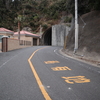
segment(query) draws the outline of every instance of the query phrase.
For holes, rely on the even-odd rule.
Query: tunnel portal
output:
[[[43,33],[41,41],[42,45],[46,45],[59,46],[64,46],[64,40],[66,36],[67,36],[69,31],[69,27],[68,27],[65,25],[53,25],[53,26],[49,28]]]
[[[52,45],[52,27],[51,27],[45,31],[43,35],[43,45]]]

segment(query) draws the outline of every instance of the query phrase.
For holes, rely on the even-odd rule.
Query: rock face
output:
[[[77,53],[84,55],[85,57],[89,57],[90,59],[94,59],[100,61],[100,11],[92,11],[92,12],[82,15],[79,19],[79,40],[78,44],[79,42],[79,47]],[[69,36],[68,34],[67,47],[68,51],[73,51],[74,49],[74,43],[75,33],[74,35],[75,31],[75,28],[74,28],[72,29],[71,30]]]
[[[55,46],[63,46],[64,44],[64,40],[67,34],[68,34],[68,30],[69,30],[67,26],[59,24],[60,25],[56,25],[52,26],[52,45]]]

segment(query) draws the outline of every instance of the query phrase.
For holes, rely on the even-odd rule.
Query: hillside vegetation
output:
[[[79,47],[76,54],[79,54],[77,55],[82,56],[82,60],[83,58],[88,59],[92,61],[95,61],[100,63],[100,11],[92,11],[88,13],[82,15],[80,19],[79,17],[79,39],[78,41]],[[67,47],[67,52],[72,52],[74,51],[75,39],[75,28],[73,27],[68,36]]]
[[[62,15],[65,14],[66,14],[66,0],[13,0],[15,1],[9,0],[0,0],[0,16],[1,14],[0,19],[0,27],[4,27],[12,30],[17,30],[17,22],[16,20],[18,16],[22,17],[24,20],[21,21],[21,30],[24,27],[28,27],[32,28],[32,30],[37,32],[39,28],[40,24],[43,28],[43,30],[44,30],[51,26],[51,25],[59,23],[60,20]]]
[[[64,23],[71,22],[71,20],[72,16],[74,17],[74,0],[0,0],[0,27],[4,27],[15,31],[17,30],[17,22],[16,20],[19,16],[22,17],[23,20],[21,20],[21,30],[24,27],[28,27],[32,28],[32,31],[37,32],[39,31],[39,26],[42,25],[44,31],[49,27],[55,24],[61,23],[62,18]],[[79,5],[78,9],[79,11],[79,15],[81,15],[85,13],[90,12],[92,10],[100,10],[99,4],[100,6],[100,0],[78,0]],[[71,16],[69,16],[71,14],[73,15]]]

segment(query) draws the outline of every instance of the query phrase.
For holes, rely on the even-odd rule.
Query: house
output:
[[[5,28],[0,28],[0,41],[1,43],[1,38],[4,36],[6,36],[10,38],[14,38],[13,37],[14,32]]]
[[[7,52],[8,51],[17,49],[31,46],[38,45],[39,45],[40,36],[36,34],[35,34],[25,31],[21,30],[23,31],[20,31],[20,41],[18,40],[18,36],[19,36],[18,32],[14,32],[10,30],[4,28],[0,28],[0,50],[2,50],[2,52]],[[9,37],[7,38],[3,38],[3,39],[2,41],[2,37]]]
[[[20,40],[24,41],[28,41],[29,42],[30,41],[31,42],[31,46],[38,45],[39,45],[40,36],[36,34],[31,33],[27,31],[22,30],[21,32],[20,30]],[[14,36],[14,39],[18,39],[18,32],[15,32],[13,36]]]
[[[2,37],[6,37],[13,38],[13,36],[14,32],[5,28],[0,28],[0,51],[2,48]]]

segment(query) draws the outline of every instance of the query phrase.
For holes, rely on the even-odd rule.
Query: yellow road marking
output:
[[[90,82],[90,79],[85,78],[85,76],[74,76],[70,77],[61,77],[67,80],[65,80],[65,81],[70,84],[79,83],[85,83]]]
[[[69,67],[65,66],[63,67],[56,67],[50,68],[54,71],[62,71],[67,70],[71,70]]]
[[[34,52],[33,53],[28,60],[30,66],[35,77],[39,87],[45,99],[46,100],[52,100],[46,91],[37,73],[31,61],[32,58],[36,52],[42,49],[44,48],[42,48],[40,49],[38,49]]]
[[[59,61],[44,61],[45,64],[49,64],[60,63]]]

